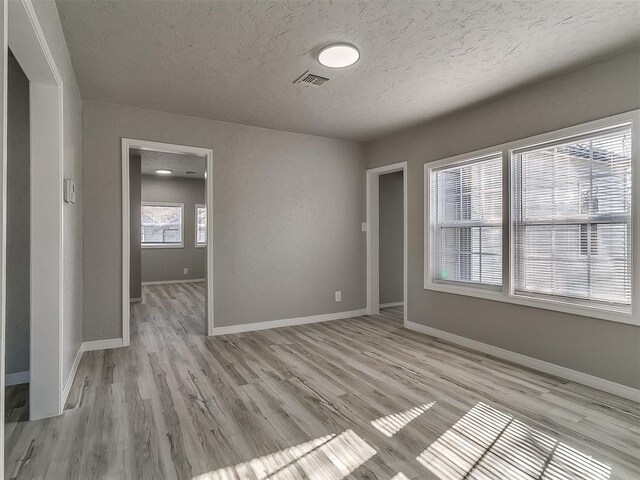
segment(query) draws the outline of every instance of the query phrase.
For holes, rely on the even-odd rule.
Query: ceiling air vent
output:
[[[297,84],[303,84],[307,85],[320,86],[329,80],[328,78],[317,75],[311,73],[307,70],[301,75],[292,83]]]

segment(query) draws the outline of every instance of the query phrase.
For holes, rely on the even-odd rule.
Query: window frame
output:
[[[640,109],[502,144],[492,147],[424,164],[424,229],[424,267],[423,274],[425,290],[462,295],[567,313],[633,325],[640,325]],[[515,205],[515,155],[521,150],[591,134],[625,125],[630,125],[632,134],[631,169],[631,190],[632,206],[630,223],[631,245],[631,310],[627,313],[588,300],[556,298],[544,296],[515,294]],[[468,285],[450,282],[434,281],[433,270],[435,266],[433,233],[431,229],[431,177],[434,171],[492,154],[501,152],[503,163],[503,230],[503,283],[501,291],[478,285]]]
[[[502,280],[502,285],[490,285],[486,284],[451,280],[436,279],[433,273],[437,263],[436,256],[437,241],[431,228],[433,221],[430,202],[427,214],[425,236],[430,246],[428,250],[431,264],[434,268],[430,271],[430,275],[425,276],[425,283],[427,280],[432,287],[439,285],[455,287],[459,287],[465,289],[481,289],[488,292],[500,292],[504,284],[504,277]],[[425,164],[425,182],[428,182],[426,198],[431,199],[431,181],[434,174],[445,169],[464,166],[499,156],[502,156],[502,152],[493,148],[484,150],[447,159],[429,164]],[[488,221],[479,221],[473,223],[479,226],[499,226],[504,230],[504,184],[503,187],[503,201],[502,224],[494,224]],[[503,157],[502,173],[504,179],[504,159]],[[502,243],[504,248],[504,233],[502,230]],[[504,265],[501,272],[504,274]]]
[[[150,206],[179,207],[181,211],[180,234],[180,243],[146,243],[142,242],[142,238],[140,238],[141,249],[163,249],[184,248],[184,223],[185,219],[184,214],[184,204],[182,203],[142,201],[140,207]],[[142,212],[140,220],[142,229]]]
[[[207,235],[206,222],[205,225],[205,240],[202,244],[198,242],[198,209],[201,208],[205,210],[205,223],[206,221],[206,204],[195,204],[194,213],[195,213],[194,222],[194,244],[195,248],[206,248],[207,244]]]

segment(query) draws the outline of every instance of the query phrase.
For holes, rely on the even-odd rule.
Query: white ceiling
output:
[[[194,178],[205,179],[206,161],[205,157],[160,152],[134,149],[131,149],[131,153],[141,155],[141,173],[144,175],[158,175],[154,172],[158,169],[167,169],[173,172],[171,176],[175,177]]]
[[[407,0],[221,1],[157,1],[57,0],[59,11],[80,88],[84,98],[290,131],[361,140],[367,140],[493,97],[500,93],[595,60],[640,43],[640,0],[541,0],[531,1],[437,0],[411,1]],[[359,47],[362,57],[356,65],[338,71],[320,66],[314,56],[319,48],[333,41],[347,41]],[[330,78],[322,87],[312,87],[291,83],[306,70]]]

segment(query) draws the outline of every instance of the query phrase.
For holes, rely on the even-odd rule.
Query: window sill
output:
[[[632,313],[627,313],[595,307],[591,307],[580,304],[553,300],[554,299],[531,297],[520,295],[506,295],[500,290],[494,290],[489,288],[437,283],[426,281],[424,287],[425,290],[468,296],[507,303],[549,310],[583,316],[632,325],[640,326],[640,319],[636,318]]]
[[[142,244],[141,247],[143,249],[176,249],[183,248],[185,247],[181,244]]]
[[[195,248],[206,248],[207,245],[205,244],[197,244],[196,243]]]

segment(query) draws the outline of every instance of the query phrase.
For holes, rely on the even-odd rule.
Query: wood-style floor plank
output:
[[[28,387],[9,387],[6,397],[6,473],[10,479],[169,479],[192,480],[253,479],[293,479],[332,480],[345,478],[391,480],[422,479],[570,479],[615,480],[640,478],[640,404],[515,365],[402,328],[402,306],[382,310],[381,315],[209,338],[204,336],[204,283],[144,286],[142,303],[132,304],[130,348],[84,353],[63,416],[28,423]]]

